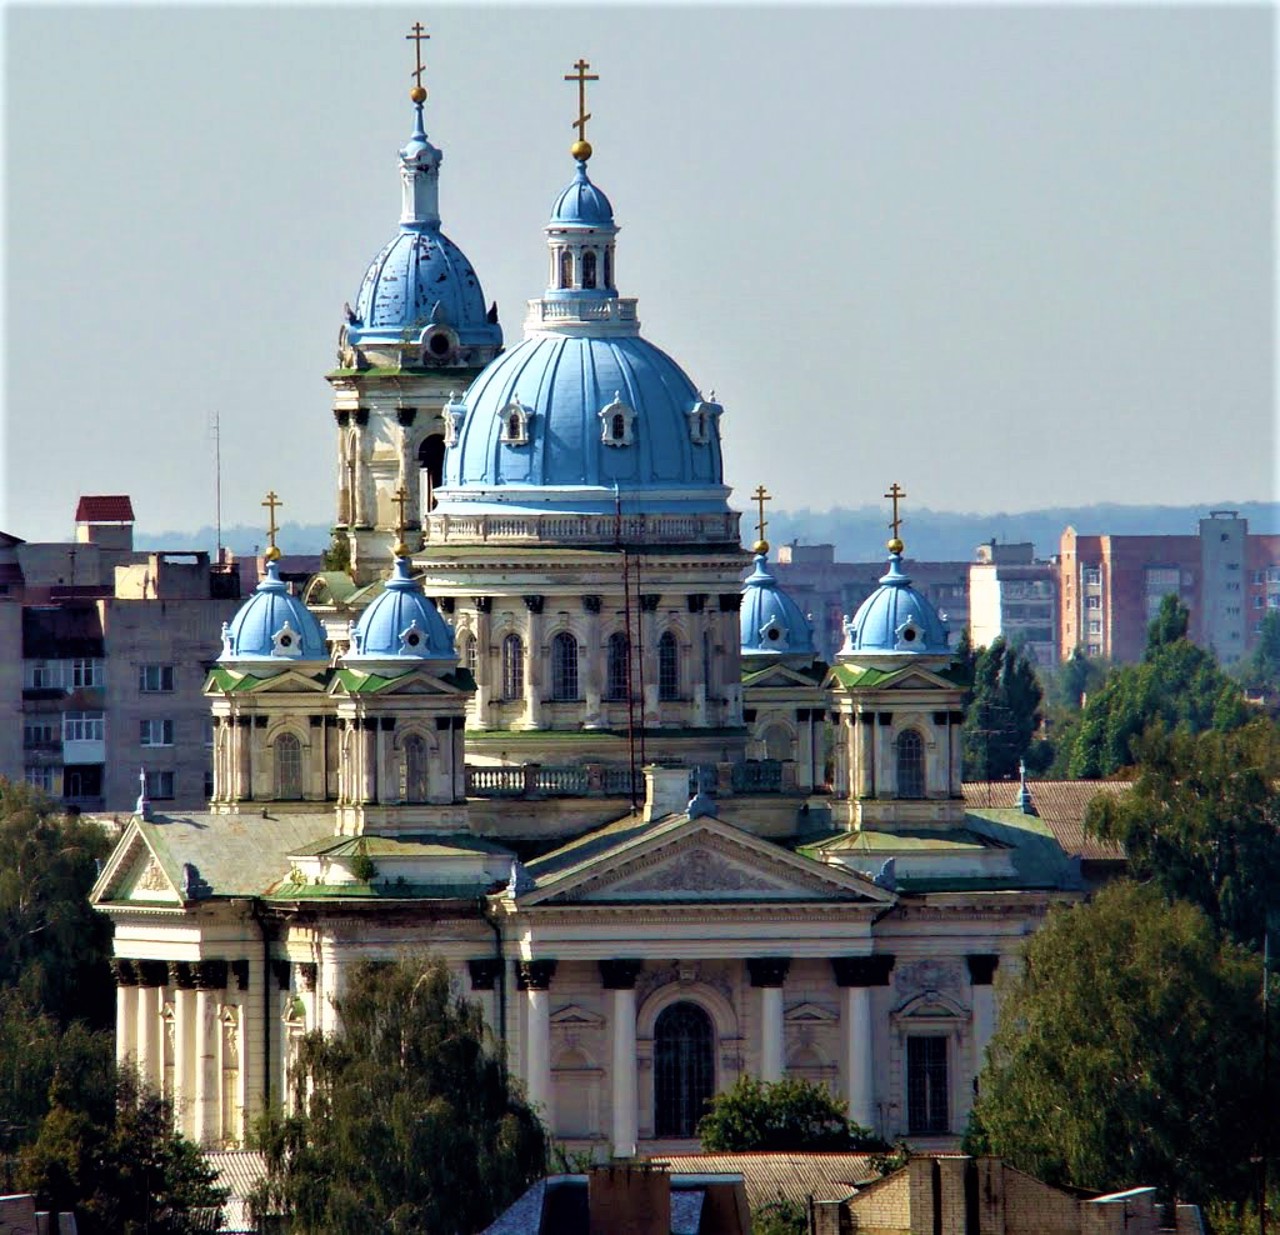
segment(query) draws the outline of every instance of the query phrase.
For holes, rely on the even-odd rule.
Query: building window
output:
[[[420,735],[411,735],[404,742],[404,764],[405,772],[404,797],[407,802],[420,803],[427,801],[428,778],[428,757],[427,744]]]
[[[618,701],[628,699],[628,640],[624,633],[614,633],[609,638],[607,645],[606,684],[606,699]]]
[[[301,743],[293,733],[283,733],[274,742],[275,788],[275,797],[280,800],[300,800],[302,796],[302,762]]]
[[[1102,607],[1101,597],[1092,595],[1086,598],[1086,610],[1100,610]]]
[[[102,661],[93,659],[74,659],[72,663],[72,682],[73,688],[94,688],[102,685]]]
[[[105,741],[105,721],[103,711],[87,711],[85,712],[66,712],[63,717],[63,742]]]
[[[1226,592],[1240,592],[1240,585],[1239,581],[1227,581],[1224,586]]]
[[[1091,657],[1098,657],[1102,655],[1102,647],[1101,643],[1090,642],[1087,646],[1087,650],[1086,654]]]
[[[604,283],[605,288],[610,289],[614,287],[612,264],[613,252],[611,247],[606,247],[603,257]]]
[[[562,249],[559,254],[558,273],[558,285],[562,290],[572,287],[572,255],[568,249]]]
[[[947,1062],[948,1039],[944,1036],[909,1036],[907,1043],[908,1130],[911,1135],[941,1135],[949,1132],[948,1069]]]
[[[715,1091],[713,1029],[710,1018],[702,1008],[692,1002],[682,1001],[667,1007],[658,1016],[654,1030],[654,1077],[655,1137],[687,1139],[695,1136],[698,1122],[706,1112],[706,1104]]]
[[[159,771],[147,772],[147,791],[149,799],[158,800],[171,800],[175,797],[174,784],[174,772],[169,770]]]
[[[597,260],[595,252],[587,249],[582,256],[582,288],[587,289],[595,289],[597,281]]]
[[[1099,586],[1101,583],[1101,572],[1100,568],[1094,567],[1088,567],[1083,570],[1083,581],[1085,586]]]
[[[578,644],[573,635],[562,631],[554,637],[551,644],[551,677],[552,699],[556,701],[569,701],[578,699]]]
[[[48,793],[53,793],[55,789],[54,782],[54,768],[50,766],[27,766],[24,770],[24,778],[27,784],[31,785]]]
[[[679,698],[680,681],[678,644],[674,633],[668,630],[660,638],[658,647],[659,663],[659,699],[665,701],[673,701]]]
[[[1265,572],[1261,570],[1254,570],[1251,575],[1251,582],[1255,585],[1260,585],[1264,582],[1265,576]]]
[[[23,736],[23,747],[27,749],[57,746],[60,741],[60,726],[51,720],[30,722],[24,725]]]
[[[463,641],[463,665],[474,675],[477,669],[478,641],[474,635],[465,635]]]
[[[1265,607],[1265,601],[1263,596],[1259,595],[1255,595],[1253,598],[1253,607],[1256,609],[1261,609]]]
[[[212,748],[215,740],[215,730],[213,718],[207,717],[203,721],[203,741],[206,748]]]
[[[174,688],[174,671],[171,665],[145,664],[139,666],[139,690],[146,693],[165,692],[172,692]]]
[[[173,721],[169,719],[142,719],[140,723],[140,745],[144,747],[168,747],[173,745]]]
[[[906,729],[899,736],[897,742],[897,795],[902,798],[921,798],[925,797],[924,750],[923,739],[916,729]]]
[[[1102,632],[1102,624],[1100,620],[1090,620],[1088,624],[1088,634],[1093,635],[1100,635]]]
[[[524,652],[520,636],[513,634],[505,636],[502,646],[502,698],[509,701],[521,698],[523,693],[524,663]]]
[[[46,689],[60,687],[62,683],[61,665],[57,662],[53,662],[42,660],[36,660],[28,666],[28,684],[31,689]]]

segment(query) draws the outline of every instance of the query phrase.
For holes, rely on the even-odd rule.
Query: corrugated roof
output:
[[[241,1150],[237,1151],[206,1151],[204,1155],[208,1163],[217,1173],[216,1185],[229,1189],[229,1196],[223,1208],[223,1221],[218,1235],[240,1235],[244,1233],[257,1232],[259,1228],[251,1223],[247,1203],[248,1194],[266,1174],[265,1157],[257,1151]]]
[[[1030,780],[1027,784],[1035,811],[1067,854],[1088,861],[1124,861],[1124,853],[1118,845],[1086,837],[1083,828],[1085,813],[1090,801],[1098,794],[1115,794],[1127,792],[1130,786],[1127,782],[1092,780]],[[963,789],[966,805],[969,809],[1004,808],[1015,809],[1019,785],[1012,781],[972,782],[964,784]]]
[[[76,523],[110,523],[133,522],[135,518],[129,495],[83,495],[79,499],[75,515]]]
[[[879,1177],[870,1154],[836,1152],[830,1153],[781,1153],[751,1152],[662,1155],[653,1161],[665,1163],[673,1173],[738,1173],[744,1178],[749,1204],[752,1209],[779,1198],[801,1202],[811,1195],[820,1201],[844,1197],[854,1187]]]

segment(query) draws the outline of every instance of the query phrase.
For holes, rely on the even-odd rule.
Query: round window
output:
[[[281,647],[290,647],[292,644],[292,637],[288,635],[285,635],[280,638],[279,642]]]
[[[420,638],[416,633],[412,633],[407,636],[406,642],[409,646],[414,647],[419,646]]]
[[[438,358],[446,356],[451,351],[451,343],[448,335],[443,332],[439,332],[430,336],[428,343],[428,349],[431,354]]]
[[[767,636],[770,641],[777,641],[780,637],[780,632],[777,627],[772,627],[767,631]]]
[[[902,633],[902,638],[904,642],[913,642],[916,637],[916,633],[915,629],[911,627],[907,627]]]

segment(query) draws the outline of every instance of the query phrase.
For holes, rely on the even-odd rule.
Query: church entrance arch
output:
[[[660,1138],[690,1139],[695,1136],[698,1122],[706,1112],[706,1103],[715,1093],[714,1030],[711,1019],[705,1010],[692,1001],[682,1000],[668,1006],[658,1015],[654,1028],[654,1095],[655,1135]]]

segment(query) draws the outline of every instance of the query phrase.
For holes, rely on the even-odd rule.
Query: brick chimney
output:
[[[684,812],[690,799],[689,783],[690,779],[689,769],[685,767],[672,768],[651,764],[644,767],[646,795],[643,818],[646,822],[673,814]]]

